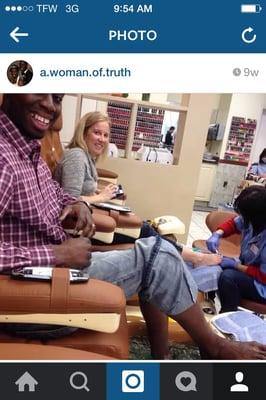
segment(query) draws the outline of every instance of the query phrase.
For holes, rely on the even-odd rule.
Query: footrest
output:
[[[34,313],[34,314],[26,313],[28,314],[17,314],[0,314],[0,323],[42,324],[49,324],[56,325],[73,327],[91,330],[108,333],[114,333],[118,329],[120,322],[120,315],[112,313],[93,313],[71,314]]]
[[[174,216],[170,216],[166,215],[167,216],[162,216],[158,217],[153,220],[153,224],[157,230],[160,235],[167,235],[171,234],[176,235],[184,234],[185,232],[185,226],[183,222],[181,220]]]

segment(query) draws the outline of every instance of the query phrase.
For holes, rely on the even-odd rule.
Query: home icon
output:
[[[20,378],[19,377],[15,383],[18,387],[18,391],[21,392],[27,391],[31,392],[35,392],[35,386],[39,384],[38,383],[33,376],[26,371]]]

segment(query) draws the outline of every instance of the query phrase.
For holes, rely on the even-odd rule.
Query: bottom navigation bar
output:
[[[265,367],[265,363],[208,363],[196,362],[192,363],[172,362],[163,363],[149,362],[139,362],[79,363],[4,363],[0,363],[1,392],[13,400],[29,398],[29,392],[33,393],[32,398],[39,400],[50,398],[59,398],[63,396],[65,400],[71,399],[114,400],[151,400],[167,400],[171,399],[186,400],[194,399],[219,400],[252,399],[263,391],[263,382]]]

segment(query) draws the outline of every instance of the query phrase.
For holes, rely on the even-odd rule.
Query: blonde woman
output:
[[[96,111],[85,114],[79,122],[75,130],[73,138],[67,147],[67,150],[58,165],[55,172],[55,178],[64,189],[72,195],[78,197],[82,196],[84,200],[91,202],[102,202],[107,201],[113,198],[117,189],[117,185],[111,184],[107,185],[104,189],[100,190],[97,187],[97,181],[98,177],[95,163],[100,157],[104,157],[107,153],[110,133],[110,121],[108,116]]]

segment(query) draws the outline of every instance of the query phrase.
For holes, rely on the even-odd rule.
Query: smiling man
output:
[[[60,114],[63,95],[50,95],[26,94],[24,95],[4,95],[0,120],[0,224],[0,271],[26,265],[37,265],[41,266],[54,265],[73,265],[77,267],[83,267],[88,264],[90,256],[90,245],[87,239],[82,238],[77,240],[69,239],[65,233],[60,221],[70,215],[77,219],[75,230],[83,230],[85,237],[93,232],[92,220],[87,206],[77,199],[66,194],[52,181],[50,173],[45,163],[40,157],[40,144],[38,140],[42,138],[47,130],[54,122]]]
[[[66,194],[52,178],[48,167],[40,157],[40,140],[52,125],[60,113],[63,95],[53,94],[4,95],[0,118],[0,272],[8,273],[15,268],[25,266],[77,267],[86,270],[91,277],[111,282],[122,287],[128,297],[135,293],[139,294],[142,302],[146,302],[170,316],[182,325],[198,345],[206,356],[213,359],[266,359],[266,346],[255,343],[247,343],[231,342],[216,335],[205,320],[200,308],[196,302],[197,288],[176,247],[158,236],[136,241],[134,248],[129,250],[90,254],[90,244],[87,238],[69,239],[62,226],[62,222],[68,214],[77,218],[76,231],[83,230],[83,235],[90,237],[93,233],[90,211],[84,203]]]

